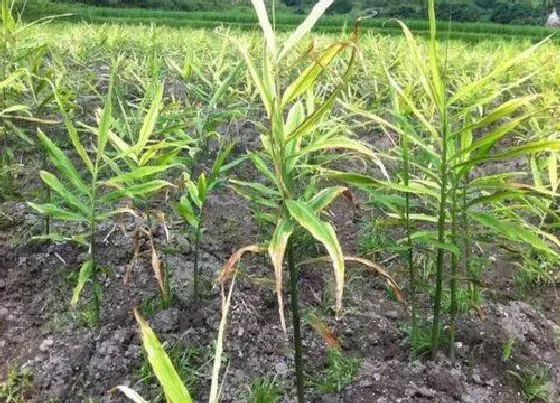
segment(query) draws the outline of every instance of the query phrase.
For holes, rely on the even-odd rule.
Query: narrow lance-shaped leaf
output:
[[[185,387],[182,380],[176,371],[170,359],[151,328],[135,308],[134,313],[140,330],[144,348],[146,352],[147,358],[153,370],[155,375],[162,387],[166,398],[172,403],[191,403],[192,399],[188,391]]]
[[[77,304],[82,290],[87,281],[90,279],[92,273],[93,263],[93,259],[87,259],[82,265],[79,272],[78,278],[78,282],[73,291],[73,295],[72,298],[71,303],[74,307]]]
[[[38,129],[38,138],[49,154],[53,163],[61,173],[63,173],[73,186],[84,195],[89,195],[89,190],[80,177],[76,169],[70,160],[40,129]]]
[[[97,162],[98,164],[103,153],[104,155],[106,145],[109,137],[109,133],[112,122],[112,91],[114,75],[111,73],[109,88],[105,101],[104,108],[99,119],[97,133],[98,139]]]
[[[231,300],[235,283],[236,276],[234,273],[228,294],[226,299],[224,292],[224,283],[221,284],[221,300],[222,310],[221,317],[216,345],[216,349],[213,362],[212,378],[210,390],[209,403],[219,403],[220,393],[218,388],[219,382],[219,373],[222,361],[223,345],[226,331],[227,319],[231,303]]]
[[[528,59],[537,49],[549,40],[552,35],[550,35],[540,42],[530,47],[513,58],[505,60],[489,73],[484,75],[480,80],[471,83],[455,93],[448,101],[448,107],[459,101],[478,93],[479,90],[485,87],[487,83],[499,76],[504,72],[508,70],[513,66],[521,63]]]
[[[344,257],[334,229],[330,223],[322,221],[318,218],[311,207],[303,203],[292,200],[286,200],[286,204],[291,216],[317,240],[323,244],[327,250],[332,260],[336,285],[336,289],[335,308],[338,313],[342,307],[342,301],[344,282]]]
[[[229,40],[233,42],[238,48],[245,61],[247,68],[252,80],[254,83],[260,96],[263,103],[268,116],[271,116],[272,110],[272,100],[270,96],[265,89],[264,85],[257,72],[249,54],[245,46],[238,41],[230,37],[229,36]]]
[[[75,208],[85,214],[84,218],[89,218],[90,212],[86,206],[86,204],[68,190],[55,176],[50,173],[45,171],[41,171],[40,175],[44,183],[46,183],[49,187],[60,195],[64,200],[67,204]]]
[[[488,213],[479,212],[475,213],[471,213],[471,216],[481,224],[510,240],[527,243],[527,244],[536,249],[549,253],[554,254],[554,251],[550,248],[548,244],[532,231],[523,227],[520,223],[502,220]]]
[[[115,184],[130,183],[144,178],[164,171],[170,167],[163,164],[163,166],[143,166],[136,168],[129,172],[115,176],[107,180],[106,182],[108,185]]]
[[[157,117],[162,104],[163,94],[163,85],[160,83],[156,83],[154,90],[154,96],[149,110],[144,118],[142,126],[139,134],[137,143],[134,146],[134,151],[137,155],[142,151],[147,144],[151,135],[153,133]]]
[[[102,196],[100,199],[101,202],[105,202],[114,201],[124,197],[128,197],[141,196],[157,191],[166,186],[173,186],[172,184],[166,181],[160,180],[155,180],[137,185],[126,186],[125,188],[110,192]]]
[[[355,60],[357,51],[355,46],[353,46],[351,56],[346,70],[341,81],[333,91],[330,96],[326,99],[321,106],[313,111],[303,122],[303,123],[290,133],[288,133],[283,143],[286,144],[293,140],[297,139],[306,135],[312,130],[313,130],[323,117],[327,115],[332,109],[337,98],[346,85],[348,79]]]
[[[16,25],[15,21],[11,13],[11,11],[9,5],[8,0],[2,0],[2,21],[5,28],[9,33],[13,33],[15,29]]]
[[[553,150],[552,150],[547,160],[547,167],[549,182],[552,191],[555,192],[558,190],[558,186],[559,182],[558,177],[558,152]]]
[[[272,57],[276,57],[277,53],[276,46],[276,38],[272,27],[269,20],[267,12],[266,7],[263,0],[251,0],[256,12],[259,23],[263,31],[267,49]]]
[[[301,150],[300,155],[303,155],[320,150],[341,148],[351,150],[368,157],[378,166],[384,176],[389,180],[390,178],[388,173],[384,165],[380,159],[368,146],[361,142],[345,136],[334,136],[332,137],[324,137],[311,142],[311,143]]]
[[[484,162],[491,161],[495,161],[507,158],[513,158],[519,156],[538,152],[556,150],[560,150],[560,140],[543,140],[526,144],[521,146],[513,147],[506,151],[501,153],[493,154],[481,157],[476,157],[463,163],[456,164],[455,167],[465,165],[473,165]]]
[[[286,247],[289,239],[294,229],[294,225],[293,221],[286,219],[282,219],[278,222],[268,248],[268,252],[274,266],[276,285],[276,289],[280,319],[283,330],[286,332],[286,328],[283,305],[283,264]]]
[[[487,153],[488,153],[493,145],[502,138],[516,128],[522,123],[534,114],[534,112],[530,112],[530,113],[510,121],[492,130],[487,134],[473,142],[468,148],[462,149],[458,156],[460,156],[465,153],[471,153],[476,150],[481,150],[481,154],[477,153],[477,157],[483,157]]]
[[[489,126],[491,124],[499,120],[512,115],[517,110],[523,106],[530,104],[533,101],[538,98],[538,95],[530,95],[524,97],[514,98],[503,103],[489,113],[485,114],[481,119],[460,129],[459,134],[463,131],[468,130],[472,130]]]
[[[344,186],[335,186],[333,187],[325,188],[314,196],[308,203],[311,208],[316,212],[320,212],[330,205],[338,196],[348,190],[348,188]]]
[[[175,209],[182,217],[182,218],[194,228],[198,228],[199,222],[197,217],[194,212],[192,205],[186,196],[182,196],[179,203],[174,204]]]
[[[292,133],[296,128],[302,124],[305,119],[305,108],[299,99],[289,110],[284,127],[285,133]],[[289,174],[294,168],[297,161],[297,154],[301,147],[301,137],[298,139],[292,140],[285,145],[286,171]]]
[[[74,148],[88,169],[90,173],[93,173],[93,165],[85,149],[81,143],[78,134],[77,130],[68,114],[65,109],[63,101],[59,93],[59,90],[53,84],[53,93],[56,101],[62,114],[65,125]]]
[[[55,218],[68,221],[85,222],[89,221],[81,214],[62,209],[57,206],[53,204],[38,204],[30,202],[27,202],[32,208],[41,213],[50,215]]]
[[[292,101],[303,94],[307,89],[312,87],[316,81],[318,77],[335,58],[340,52],[344,50],[346,46],[352,46],[348,44],[340,42],[330,46],[320,54],[317,60],[316,60],[299,75],[286,89],[282,98],[282,106],[284,107]]]
[[[284,57],[303,39],[306,34],[310,32],[313,27],[327,9],[335,0],[320,0],[313,8],[302,24],[298,26],[285,43],[278,57],[278,63]]]
[[[212,167],[210,175],[207,181],[211,184],[214,183],[219,176],[222,172],[222,168],[226,160],[231,153],[235,145],[233,143],[226,146],[220,148],[219,154],[216,158]]]

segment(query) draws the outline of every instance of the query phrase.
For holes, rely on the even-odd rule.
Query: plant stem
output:
[[[94,314],[94,320],[98,327],[100,324],[100,297],[98,293],[97,276],[97,260],[95,244],[95,228],[96,230],[95,220],[92,218],[90,221],[90,255],[92,262],[91,276],[93,304]]]
[[[446,209],[447,183],[447,117],[445,105],[441,110],[442,120],[442,153],[440,174],[441,178],[441,187],[438,223],[438,239],[439,245],[437,249],[436,262],[436,284],[434,305],[433,312],[432,337],[432,347],[431,351],[432,359],[435,359],[439,345],[440,331],[441,303],[442,298],[443,282],[444,250],[441,246],[445,241]]]
[[[409,193],[405,193],[405,222],[407,242],[407,263],[409,271],[409,285],[410,289],[411,311],[412,333],[411,337],[414,341],[417,336],[418,325],[416,299],[416,276],[413,258],[413,253],[411,236],[410,217],[410,204]],[[403,176],[405,186],[409,186],[409,148],[407,132],[403,133],[402,143],[404,170]]]
[[[198,225],[195,234],[194,254],[193,271],[193,298],[194,302],[198,302],[200,299],[200,274],[199,259],[200,245],[203,223],[204,213],[204,206],[203,204],[200,211]]]
[[[294,333],[295,367],[296,373],[297,403],[304,403],[304,387],[302,352],[301,321],[298,306],[298,289],[297,284],[298,270],[294,262],[293,251],[293,241],[290,239],[287,246],[287,261],[289,268],[290,276],[291,296],[292,318]]]
[[[97,180],[99,169],[99,155],[98,153],[92,175],[91,185],[90,204],[91,209],[90,212],[90,220],[89,224],[90,234],[90,257],[92,261],[91,280],[93,295],[94,321],[99,328],[100,326],[100,287],[97,278],[97,256],[95,244],[96,220],[97,196]]]
[[[170,277],[168,268],[167,261],[166,259],[162,259],[163,281],[164,279],[164,289],[163,296],[162,300],[164,309],[168,308],[171,302],[171,296]]]
[[[51,218],[50,214],[46,214],[45,216],[45,220],[44,235],[49,235],[50,233],[50,228]],[[44,198],[44,202],[46,203],[50,203],[51,201],[51,192],[50,187],[44,184],[44,192],[45,190]],[[42,152],[42,166],[43,170],[47,170],[47,158],[46,153]]]
[[[449,356],[451,360],[455,360],[455,338],[456,326],[457,304],[457,267],[458,263],[456,254],[453,253],[451,257],[451,283],[450,285],[451,289],[450,326],[450,345]],[[452,243],[457,246],[457,221],[456,210],[457,206],[456,187],[456,181],[453,177],[452,194],[451,192],[452,202],[451,218],[452,222]]]

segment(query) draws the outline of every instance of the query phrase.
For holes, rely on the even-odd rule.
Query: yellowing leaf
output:
[[[344,284],[344,257],[334,229],[330,223],[322,221],[317,217],[314,211],[309,205],[293,200],[286,200],[286,204],[291,216],[317,240],[322,243],[327,250],[332,260],[334,271],[334,275],[336,286],[335,310],[338,312],[342,307],[342,300]]]
[[[192,399],[188,391],[185,387],[181,379],[177,373],[170,359],[151,328],[145,320],[141,317],[135,308],[134,313],[139,326],[143,343],[147,358],[155,374],[163,389],[166,398],[172,403],[191,403]]]
[[[291,221],[286,219],[282,219],[278,222],[268,248],[268,252],[274,267],[276,283],[276,289],[280,319],[283,330],[286,332],[286,327],[283,306],[283,264],[286,247],[289,239],[294,229],[294,223]]]
[[[344,186],[335,186],[333,187],[325,188],[314,196],[308,203],[311,208],[316,212],[320,212],[330,205],[339,195],[348,190],[348,188]]]
[[[300,96],[309,88],[313,86],[318,77],[342,50],[348,45],[344,43],[335,43],[322,52],[320,56],[295,79],[288,87],[285,91],[282,100],[282,106],[286,106],[293,100]]]
[[[144,399],[135,391],[125,386],[117,386],[115,389],[120,391],[125,394],[125,396],[131,400],[136,403],[149,403]]]
[[[258,19],[260,25],[263,31],[266,45],[269,52],[270,52],[271,56],[276,57],[277,52],[276,49],[276,38],[272,27],[269,20],[267,12],[266,7],[263,0],[251,0],[256,12]]]
[[[293,32],[285,43],[278,57],[278,62],[289,53],[291,49],[295,47],[302,40],[306,34],[310,32],[313,27],[326,10],[335,0],[321,0],[317,2],[302,24],[299,25],[294,32]]]

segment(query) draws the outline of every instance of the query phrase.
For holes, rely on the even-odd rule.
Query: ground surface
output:
[[[122,397],[109,391],[117,385],[130,385],[148,396],[157,397],[156,381],[141,382],[143,356],[131,309],[137,305],[145,312],[161,339],[185,348],[195,356],[196,367],[192,387],[200,400],[205,401],[211,369],[211,343],[217,332],[220,306],[218,289],[209,287],[207,296],[201,304],[190,304],[192,250],[179,222],[169,224],[171,237],[168,243],[161,242],[172,277],[172,288],[177,296],[174,307],[161,311],[145,301],[156,301],[156,284],[151,272],[149,259],[142,259],[129,284],[125,286],[123,278],[133,256],[131,231],[136,225],[131,221],[125,223],[125,233],[110,222],[100,228],[98,239],[103,267],[107,267],[100,329],[87,327],[78,311],[70,308],[69,302],[76,271],[86,251],[68,244],[55,244],[28,240],[33,227],[40,227],[42,218],[20,202],[9,202],[0,207],[11,212],[12,221],[0,228],[0,373],[4,376],[9,368],[27,367],[34,373],[33,387],[26,395],[27,401],[123,401]],[[488,301],[480,312],[459,317],[457,359],[453,364],[442,355],[435,361],[410,361],[402,326],[407,318],[406,308],[388,295],[383,280],[363,270],[348,268],[343,317],[335,322],[330,309],[330,268],[326,265],[314,265],[303,270],[299,280],[304,311],[308,313],[312,310],[328,324],[340,340],[345,353],[360,358],[360,368],[352,383],[339,392],[323,393],[315,387],[326,364],[326,346],[321,336],[304,325],[304,356],[309,376],[309,400],[319,402],[446,402],[509,403],[522,401],[515,379],[508,371],[515,371],[535,364],[550,365],[554,390],[554,401],[560,401],[560,356],[558,352],[560,314],[559,303],[552,288],[542,290],[519,301],[513,281],[513,263],[503,256],[494,256],[486,274],[495,288],[487,290]],[[271,288],[272,270],[264,258],[257,257],[246,260],[234,294],[226,344],[227,370],[224,388],[224,401],[245,401],[252,379],[263,376],[276,377],[286,402],[293,399],[293,355],[290,342],[291,328],[285,338],[279,323],[275,297]],[[206,278],[212,279],[230,254],[238,247],[259,241],[258,228],[250,218],[247,202],[228,189],[213,196],[206,216],[202,263]],[[337,201],[332,208],[333,220],[347,254],[355,254],[358,228],[356,213],[343,201]],[[513,336],[516,340],[508,363],[501,360],[503,345]],[[403,278],[402,267],[387,265],[398,280]],[[289,312],[289,298],[286,294],[286,312]],[[32,185],[36,179],[26,178]]]

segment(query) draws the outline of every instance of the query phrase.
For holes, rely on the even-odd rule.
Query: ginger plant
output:
[[[339,94],[344,90],[357,54],[357,28],[348,40],[334,43],[319,51],[314,59],[299,72],[295,69],[290,58],[320,17],[334,0],[320,0],[304,21],[288,38],[281,47],[269,19],[263,0],[252,0],[264,36],[264,48],[261,73],[257,72],[257,60],[252,58],[244,45],[230,37],[239,49],[264,108],[266,119],[259,127],[262,148],[260,152],[250,154],[249,159],[267,183],[231,181],[232,185],[238,192],[261,208],[261,217],[265,217],[276,228],[266,248],[274,266],[278,304],[281,325],[286,332],[283,308],[283,281],[284,261],[286,259],[290,278],[290,288],[295,357],[297,396],[298,402],[304,402],[304,393],[301,324],[297,283],[298,269],[294,257],[293,233],[298,226],[310,233],[327,251],[334,270],[335,290],[335,311],[339,314],[342,304],[344,281],[345,259],[333,225],[322,219],[322,213],[336,197],[348,190],[342,186],[328,187],[316,193],[305,191],[318,180],[321,164],[328,162],[330,149],[343,149],[377,161],[377,156],[364,144],[340,131],[328,121],[327,117],[331,111]],[[334,76],[337,69],[330,69],[347,51],[351,51],[346,68],[334,81],[334,89],[321,101],[317,96],[320,75],[328,69]],[[231,257],[226,267],[231,270],[235,263],[246,252],[260,252],[264,247],[253,245],[241,249]],[[284,73],[293,72],[298,76],[286,86],[283,85]],[[319,154],[323,157],[320,165],[315,159]],[[227,270],[223,271],[222,278],[227,277]]]
[[[88,248],[88,258],[81,263],[77,283],[73,291],[71,305],[76,305],[86,284],[90,284],[92,296],[93,322],[99,324],[102,289],[99,276],[101,270],[97,246],[98,226],[116,214],[132,210],[115,207],[115,203],[126,197],[145,196],[171,184],[163,180],[154,179],[146,180],[155,171],[160,172],[167,167],[163,166],[152,169],[144,167],[129,168],[116,175],[113,170],[114,162],[106,148],[111,136],[112,116],[112,79],[105,101],[104,108],[98,112],[97,127],[88,128],[97,141],[93,153],[87,151],[71,118],[66,112],[62,103],[60,105],[66,128],[75,152],[81,158],[82,172],[55,143],[39,129],[38,137],[54,167],[58,169],[58,176],[50,172],[41,171],[40,175],[43,181],[59,198],[51,203],[40,204],[29,202],[30,206],[41,213],[50,215],[54,219],[64,220],[77,224],[75,232],[69,237],[54,233],[36,238],[46,238],[62,241],[73,241]],[[78,224],[87,227],[85,232],[78,230]],[[127,180],[135,180],[133,185]]]
[[[508,172],[495,175],[475,172],[485,163],[501,161],[536,153],[555,153],[560,144],[556,139],[541,139],[499,149],[497,144],[509,134],[514,133],[541,110],[530,108],[538,95],[521,96],[503,101],[504,93],[523,83],[527,78],[509,84],[495,84],[495,79],[530,57],[541,44],[536,44],[513,58],[502,61],[487,74],[458,88],[445,75],[445,64],[440,56],[436,34],[435,8],[434,1],[430,0],[428,7],[430,23],[430,38],[425,55],[405,24],[401,23],[411,57],[414,79],[419,81],[420,91],[412,94],[387,71],[389,83],[396,97],[395,124],[366,111],[354,111],[375,124],[397,133],[402,140],[397,153],[405,173],[395,181],[385,181],[362,175],[331,172],[330,177],[368,189],[372,194],[383,190],[413,197],[419,206],[415,212],[407,201],[401,211],[388,213],[406,223],[407,237],[402,241],[406,243],[411,281],[415,279],[415,269],[410,253],[414,244],[435,248],[435,274],[431,331],[431,353],[434,358],[441,344],[444,286],[448,282],[451,294],[449,310],[449,353],[453,359],[454,353],[459,279],[470,275],[472,242],[491,234],[510,242],[519,242],[548,254],[555,254],[553,247],[560,244],[554,236],[538,229],[508,202],[521,200],[531,195],[541,198],[554,196],[554,192],[514,182],[515,174]],[[465,268],[464,276],[460,274],[461,262]],[[412,293],[416,287],[411,283]]]
[[[233,149],[233,145],[228,145],[221,148],[215,160],[210,172],[207,177],[204,172],[200,173],[196,182],[192,180],[188,174],[184,174],[184,185],[187,191],[181,197],[179,202],[174,205],[175,210],[180,214],[183,219],[191,228],[194,234],[193,265],[193,301],[198,302],[200,298],[200,277],[201,277],[199,260],[201,239],[203,232],[203,227],[204,213],[207,201],[211,193],[228,180],[223,178],[223,174],[229,167],[224,164]]]

